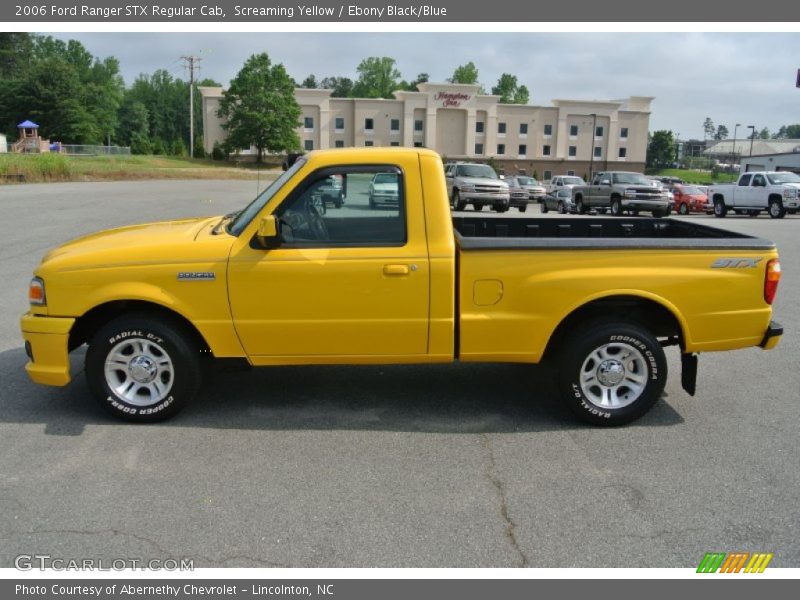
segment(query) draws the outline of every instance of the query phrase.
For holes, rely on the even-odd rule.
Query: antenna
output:
[[[199,64],[202,59],[198,56],[190,55],[185,55],[180,57],[184,62],[184,66],[189,72],[190,96],[189,105],[190,103],[190,139],[189,150],[190,158],[194,158],[194,80],[195,70],[199,70]]]

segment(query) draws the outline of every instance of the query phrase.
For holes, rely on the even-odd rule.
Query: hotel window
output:
[[[398,119],[391,119],[390,124],[390,131],[394,133],[395,133],[399,132],[400,128],[400,120]]]
[[[527,152],[527,145],[525,144],[520,144],[518,148],[518,154],[521,156],[525,156]]]
[[[391,143],[390,141],[390,146],[394,146],[392,147],[398,146],[400,145],[398,141],[392,141]]]
[[[484,151],[484,145],[481,143],[476,143],[475,146],[475,154],[478,155],[482,155]]]
[[[571,125],[570,127],[570,131],[569,135],[572,136],[577,136],[578,134],[578,126],[576,125]]]
[[[519,129],[520,136],[521,135],[527,135],[528,131],[528,124],[526,123],[521,123]]]
[[[595,147],[594,148],[594,157],[597,158],[601,157],[602,155],[602,148],[597,146]]]
[[[498,144],[497,147],[497,154],[500,155],[504,155],[505,153],[505,144]]]
[[[627,139],[628,137],[628,128],[626,127],[624,127],[620,129],[620,138],[623,139]]]
[[[313,130],[314,126],[314,121],[313,117],[304,117],[304,129],[309,130]]]
[[[595,130],[595,137],[603,137],[604,133],[604,127],[602,126],[597,126]]]
[[[311,151],[314,149],[314,145],[313,140],[305,140],[304,143],[304,149],[307,151]]]
[[[414,123],[414,131],[417,132],[422,132],[424,127],[424,123],[423,120],[415,120]]]
[[[506,123],[504,122],[500,122],[502,123],[498,123],[498,134],[503,135],[507,134],[506,133]]]
[[[627,154],[627,149],[623,147],[621,148],[619,148],[619,158],[626,158]]]
[[[374,119],[372,118],[365,118],[365,131],[373,131],[374,129]]]
[[[375,143],[371,140],[366,140],[365,143],[365,147],[372,147],[374,144]]]
[[[567,173],[568,176],[575,176],[575,171],[573,170],[568,170]]]
[[[542,150],[542,155],[545,156],[550,156],[551,154],[551,146],[549,145],[543,145]]]
[[[545,124],[544,127],[544,135],[547,136],[551,136],[552,134],[552,125],[550,124]]]
[[[552,179],[552,171],[546,170],[543,173],[543,179],[546,181],[548,181]]]
[[[343,131],[345,126],[345,123],[344,118],[340,117],[336,117],[335,120],[335,130],[339,131]]]
[[[344,141],[342,140],[336,140],[335,143],[335,148],[344,148]]]
[[[423,145],[422,142],[414,142],[414,147],[420,148],[424,146]]]
[[[476,133],[484,133],[484,122],[482,121],[477,121],[476,124],[476,130],[475,128]]]
[[[575,146],[569,146],[568,153],[569,156],[572,157],[576,157],[577,151],[577,147]]]

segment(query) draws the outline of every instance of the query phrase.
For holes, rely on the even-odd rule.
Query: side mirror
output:
[[[256,237],[261,247],[266,249],[279,247],[280,243],[280,240],[278,232],[277,220],[274,215],[269,215],[264,217],[260,221]]]

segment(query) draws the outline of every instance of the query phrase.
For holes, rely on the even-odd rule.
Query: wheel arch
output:
[[[173,308],[148,300],[111,300],[95,306],[77,318],[70,332],[68,346],[70,351],[89,341],[105,325],[118,317],[132,313],[153,315],[170,321],[179,327],[202,353],[211,353],[210,347],[201,333],[189,319]]]
[[[609,317],[635,322],[647,329],[657,338],[676,338],[681,347],[685,347],[686,333],[686,325],[677,309],[662,298],[642,292],[633,292],[625,291],[593,298],[574,308],[564,317],[549,337],[543,357],[550,357],[559,348],[568,333],[588,321]]]

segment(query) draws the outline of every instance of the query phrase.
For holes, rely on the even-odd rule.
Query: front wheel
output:
[[[482,210],[484,205],[481,203],[473,203],[473,209],[477,212],[483,211]]]
[[[714,200],[714,216],[718,218],[724,218],[727,214],[727,208],[723,200]]]
[[[679,205],[679,207],[678,211],[680,215],[688,215],[689,211],[688,205],[689,204],[683,203]]]
[[[459,191],[455,190],[453,193],[453,205],[456,211],[463,211],[466,206],[466,202],[461,200]]]
[[[651,213],[654,218],[661,218],[669,214],[669,209],[653,209]]]
[[[520,205],[518,208],[519,212],[526,212],[527,206],[528,205]]]
[[[557,210],[559,214],[567,214],[567,210],[565,205],[564,202],[559,202],[558,205]]]
[[[502,205],[493,205],[492,209],[496,212],[501,213],[507,212],[509,210],[509,206],[501,204]]]
[[[569,409],[582,420],[597,425],[613,426],[628,423],[644,415],[659,399],[665,386],[667,375],[667,364],[663,350],[657,339],[645,328],[634,322],[622,321],[593,321],[567,338],[559,357],[559,385],[562,398]]]
[[[576,212],[581,215],[587,214],[586,213],[586,208],[581,197],[580,197],[575,200]]]
[[[549,209],[545,200],[540,203],[540,212],[544,214],[548,213]]]
[[[781,200],[779,199],[770,199],[768,210],[771,218],[780,219],[785,217],[786,211]]]
[[[611,200],[610,209],[612,216],[622,216],[623,211],[621,201],[619,198],[614,198]]]
[[[147,314],[133,314],[115,319],[100,329],[91,340],[85,359],[86,378],[90,390],[101,406],[115,416],[124,420],[138,422],[153,422],[166,419],[178,413],[197,393],[201,380],[200,351],[179,326],[170,320]]]

